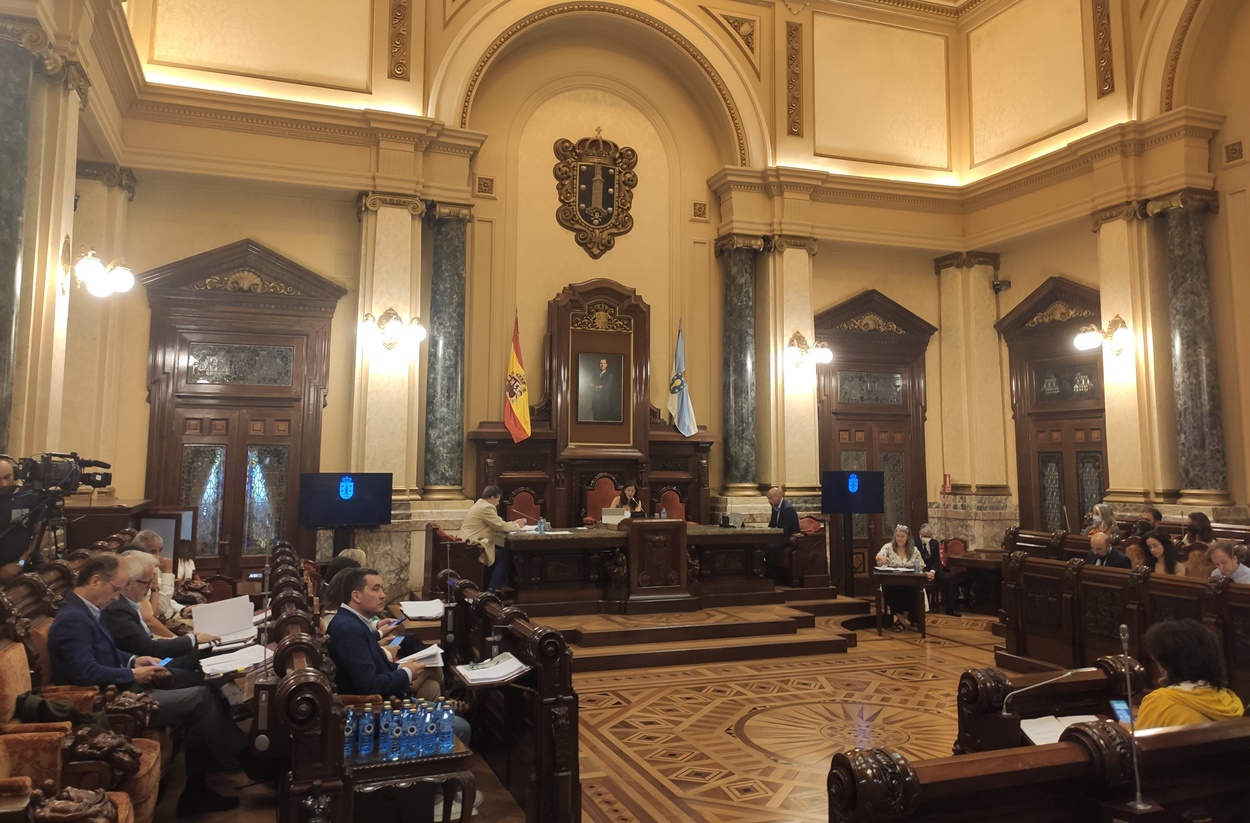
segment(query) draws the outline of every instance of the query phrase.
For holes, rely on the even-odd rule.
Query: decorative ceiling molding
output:
[[[420,217],[425,213],[426,205],[424,200],[417,196],[405,194],[394,194],[378,192],[362,192],[357,199],[357,209],[358,217],[363,215],[365,211],[380,211],[382,207],[400,208],[407,209],[413,216]]]
[[[406,81],[411,81],[409,66],[411,55],[410,33],[412,28],[411,21],[412,13],[411,0],[390,0],[388,78]]]
[[[803,26],[796,22],[786,22],[786,93],[787,133],[792,136],[801,137],[803,133],[802,88],[803,55]]]
[[[893,339],[898,342],[922,340],[926,343],[937,328],[920,317],[873,288],[815,315],[814,329],[817,339],[827,342],[844,335],[869,333],[883,336],[883,342]]]
[[[118,187],[128,195],[128,201],[133,201],[135,196],[137,183],[132,169],[119,167],[111,163],[79,160],[76,166],[76,179],[95,180],[99,181],[110,188]]]
[[[486,69],[500,50],[519,34],[534,25],[561,15],[573,13],[600,13],[618,16],[644,25],[669,39],[691,57],[711,82],[719,95],[730,120],[735,137],[739,165],[747,166],[749,162],[745,133],[741,116],[725,82],[707,58],[684,36],[661,21],[634,9],[596,2],[574,2],[541,10],[517,21],[497,37],[481,56],[471,74],[462,103],[460,126],[466,128],[475,94]]]
[[[988,0],[966,0],[958,5],[946,5],[920,0],[860,0],[871,5],[885,6],[908,11],[919,12],[930,15],[947,18],[958,19],[984,4]]]
[[[758,77],[761,73],[759,55],[761,44],[761,32],[762,22],[759,16],[746,14],[739,11],[730,12],[705,5],[700,6],[731,38],[749,61]]]
[[[1094,59],[1097,79],[1097,95],[1099,99],[1115,92],[1114,67],[1113,63],[1110,0],[1093,0]]]
[[[994,325],[996,330],[1010,344],[1023,338],[1048,337],[1072,333],[1074,328],[1087,323],[1101,314],[1099,291],[1061,276],[1052,276]]]
[[[1188,33],[1194,20],[1199,7],[1204,0],[1190,0],[1185,8],[1173,39],[1165,72],[1164,100],[1163,111],[1168,112],[1173,110],[1176,77],[1180,59]]]

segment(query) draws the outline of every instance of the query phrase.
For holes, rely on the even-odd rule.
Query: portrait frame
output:
[[[577,353],[578,397],[574,416],[578,423],[601,424],[621,424],[625,422],[624,399],[628,394],[629,380],[624,368],[626,359],[622,353],[588,351]]]

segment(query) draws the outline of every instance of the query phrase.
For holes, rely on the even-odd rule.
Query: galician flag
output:
[[[674,357],[673,376],[670,382],[670,395],[667,408],[677,429],[687,438],[697,433],[697,425],[685,375],[685,349],[683,332],[679,321],[679,328]]]
[[[531,437],[531,428],[526,380],[519,340],[519,321],[514,314],[514,328],[511,345],[508,369],[505,382],[505,396],[504,422],[512,437],[515,444]]]

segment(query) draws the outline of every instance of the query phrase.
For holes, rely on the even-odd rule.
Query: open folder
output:
[[[193,627],[197,634],[209,634],[219,636],[221,640],[217,647],[228,646],[236,646],[253,641],[257,637],[258,629],[253,622],[254,612],[250,598],[244,595],[224,600],[196,605],[192,610]],[[203,643],[200,648],[208,648]]]

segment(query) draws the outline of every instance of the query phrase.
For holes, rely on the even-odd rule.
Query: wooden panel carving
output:
[[[1058,628],[1062,625],[1061,601],[1062,595],[1062,588],[1059,580],[1024,574],[1024,618],[1027,625],[1044,625]]]

